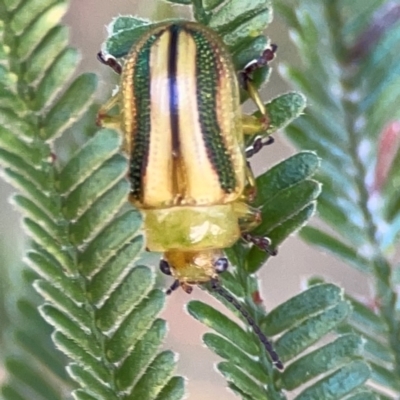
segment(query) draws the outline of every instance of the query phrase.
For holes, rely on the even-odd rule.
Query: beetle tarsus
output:
[[[106,55],[101,51],[97,53],[97,59],[103,64],[108,66],[112,69],[118,74],[120,75],[122,71],[122,66],[117,62],[115,58],[109,55]]]
[[[180,287],[180,283],[179,280],[175,280],[171,286],[167,289],[165,293],[167,294],[165,295],[169,295]]]
[[[271,241],[269,238],[260,236],[256,236],[249,233],[242,233],[242,238],[246,241],[253,244],[262,250],[266,252],[271,256],[276,256],[277,254],[277,250],[271,247]]]
[[[193,290],[193,287],[190,285],[184,282],[181,282],[180,285],[184,291],[188,294],[191,294]]]
[[[275,140],[272,136],[268,136],[267,138],[261,137],[257,137],[254,141],[246,150],[246,157],[249,158],[256,154],[265,146],[273,144]]]
[[[253,72],[267,65],[271,61],[275,58],[276,51],[278,46],[272,43],[269,48],[265,49],[264,51],[258,59],[252,61],[245,66],[241,73],[245,87],[246,89],[246,82],[251,81],[251,76]]]

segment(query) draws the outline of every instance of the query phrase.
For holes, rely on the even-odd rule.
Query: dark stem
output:
[[[225,289],[221,286],[218,280],[212,278],[211,283],[212,289],[228,302],[233,305],[246,320],[247,322],[252,328],[254,332],[258,337],[267,352],[270,356],[275,367],[280,370],[283,370],[284,366],[279,357],[272,344],[264,334],[253,318],[243,306]]]

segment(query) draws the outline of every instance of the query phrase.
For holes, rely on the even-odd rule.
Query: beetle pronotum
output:
[[[248,165],[243,135],[265,131],[268,121],[263,104],[249,78],[254,69],[273,59],[275,48],[267,49],[257,62],[249,64],[240,75],[240,81],[260,110],[261,118],[241,114],[239,95],[239,80],[226,47],[213,31],[197,23],[185,21],[170,21],[154,25],[134,43],[122,67],[112,58],[100,53],[98,58],[121,75],[120,90],[99,110],[98,121],[99,125],[118,126],[124,133],[124,148],[130,157],[128,176],[131,184],[130,201],[143,212],[147,246],[149,250],[164,253],[159,268],[165,273],[173,276],[175,280],[167,294],[180,287],[190,294],[193,285],[211,282],[212,288],[229,301],[241,312],[261,340],[277,368],[283,368],[281,361],[268,340],[245,309],[219,284],[218,277],[229,265],[222,251],[242,238],[270,251],[268,239],[251,236],[250,231],[260,223],[260,211],[250,205],[255,191],[254,177]],[[264,142],[259,139],[247,151],[249,157],[270,141]],[[108,114],[118,104],[120,111],[118,115],[112,116]]]

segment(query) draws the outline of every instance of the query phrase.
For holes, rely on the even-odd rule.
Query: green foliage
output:
[[[395,251],[399,236],[399,201],[400,155],[398,119],[400,115],[396,99],[400,96],[399,66],[400,62],[400,25],[398,17],[400,8],[397,4],[377,0],[369,2],[324,2],[281,2],[277,7],[290,26],[303,60],[301,67],[286,67],[285,74],[306,96],[312,105],[306,111],[306,115],[287,128],[288,137],[300,148],[315,150],[323,160],[316,178],[324,184],[318,207],[319,216],[330,229],[307,227],[301,231],[301,236],[309,242],[333,254],[364,273],[373,283],[373,295],[364,303],[348,296],[354,310],[351,317],[337,329],[340,333],[354,332],[360,334],[365,342],[365,355],[372,371],[371,382],[380,398],[391,399],[400,396],[400,322],[395,273],[396,269]]]
[[[292,233],[302,227],[314,212],[316,199],[320,193],[320,184],[310,179],[319,167],[319,159],[314,153],[302,152],[285,160],[257,178],[257,184],[259,188],[256,204],[261,209],[263,218],[262,223],[253,231],[259,235],[268,236],[271,240],[272,246],[276,248]],[[268,254],[253,246],[249,251],[248,260],[245,266],[246,270],[251,273],[256,272],[265,262],[269,258]]]
[[[2,88],[0,107],[0,159],[5,178],[19,190],[12,201],[23,214],[23,225],[31,241],[26,260],[35,273],[30,272],[28,280],[45,301],[39,308],[44,321],[36,310],[39,300],[22,295],[17,299],[19,320],[11,329],[10,336],[16,342],[8,351],[5,361],[8,379],[1,389],[3,399],[60,399],[76,387],[73,396],[78,399],[181,399],[183,394],[183,380],[173,376],[175,357],[171,351],[158,352],[166,333],[166,323],[157,317],[164,306],[165,294],[154,287],[154,274],[145,266],[133,266],[143,247],[143,239],[140,230],[142,217],[126,203],[130,187],[125,179],[126,159],[118,153],[121,140],[115,131],[103,130],[86,139],[84,143],[62,166],[53,152],[54,140],[65,132],[86,110],[91,103],[97,80],[92,74],[81,75],[64,88],[74,73],[79,58],[76,51],[67,47],[67,38],[64,28],[56,25],[66,11],[66,2],[23,0],[19,3],[0,0],[1,26],[0,76]],[[53,327],[52,340],[69,358],[68,364],[48,342],[51,330],[44,319]],[[69,377],[65,373],[66,364]]]
[[[341,389],[336,391],[337,398],[356,393],[370,376],[370,369],[362,358],[362,342],[356,335],[342,336],[333,343],[320,347],[312,353],[298,358],[280,375],[274,374],[256,336],[210,306],[197,301],[191,301],[188,305],[188,312],[219,334],[208,333],[203,338],[208,347],[226,360],[218,364],[218,369],[226,378],[231,389],[245,399],[283,398],[283,390],[294,390],[309,380],[319,378],[297,398],[322,398],[335,389],[340,381]],[[259,269],[269,256],[253,246],[249,247],[239,243],[226,251],[232,263],[236,267],[233,272],[222,275],[223,284],[237,297],[243,300],[239,302],[255,320],[262,324],[263,331],[271,336],[280,335],[275,347],[283,361],[289,362],[337,327],[350,313],[351,308],[339,289],[331,285],[322,285],[312,288],[277,308],[267,315],[261,305],[256,303],[253,296],[258,292],[257,280],[251,274]],[[262,224],[253,231],[262,236],[267,235],[272,239],[271,246],[275,248],[289,235],[304,225],[314,212],[316,199],[320,192],[320,184],[310,179],[320,164],[315,153],[303,152],[281,163],[257,178],[258,195],[256,202],[262,212]],[[204,3],[193,1],[193,11],[195,19],[216,29],[230,48],[236,65],[239,69],[258,56],[268,43],[262,32],[270,20],[270,4],[266,2],[226,2],[223,7],[217,9],[221,2]],[[266,136],[285,125],[300,114],[305,105],[304,97],[297,93],[290,93],[279,97],[266,104],[271,124]],[[119,17],[109,27],[110,37],[104,46],[105,51],[117,56],[126,55],[127,34],[115,28],[121,25],[128,25],[131,42],[140,36],[143,21],[128,21],[126,17]],[[210,293],[214,295],[241,318],[243,318],[232,303],[220,297],[210,289]],[[260,84],[268,78],[270,68],[266,67],[254,78]],[[253,39],[249,40],[249,27],[251,27]],[[321,303],[314,301],[321,296]],[[330,363],[319,361],[328,359]]]
[[[7,382],[1,387],[3,399],[26,399],[55,400],[64,398],[64,394],[71,391],[74,386],[66,374],[65,367],[66,360],[61,354],[55,351],[51,342],[50,335],[52,330],[41,317],[37,309],[41,301],[40,297],[36,294],[30,286],[39,277],[30,270],[23,269],[21,282],[12,284],[4,287],[4,295],[8,297],[7,308],[7,314],[12,321],[8,327],[2,322],[4,364],[9,376]]]
[[[76,51],[67,47],[67,32],[57,24],[66,10],[66,1],[0,0],[1,31],[0,78],[4,90],[0,96],[0,160],[6,179],[19,190],[12,200],[23,214],[23,224],[32,242],[25,258],[32,269],[30,280],[44,300],[39,312],[53,328],[52,339],[58,349],[68,356],[68,378],[62,371],[63,360],[48,349],[40,351],[43,338],[35,334],[29,343],[29,327],[38,326],[42,335],[49,328],[32,309],[38,300],[22,301],[20,313],[33,319],[34,323],[15,328],[22,338],[16,345],[35,354],[35,362],[54,368],[55,382],[48,382],[35,366],[10,356],[5,364],[10,379],[2,388],[3,397],[9,399],[58,399],[73,388],[75,399],[108,399],[180,400],[184,395],[183,378],[173,376],[175,357],[172,351],[159,351],[167,330],[165,321],[157,318],[165,303],[165,294],[155,287],[154,274],[148,267],[134,265],[144,247],[139,213],[126,202],[130,186],[125,179],[127,161],[119,152],[120,136],[107,128],[93,134],[88,124],[73,125],[91,105],[97,79],[89,73],[78,77],[66,88],[75,70],[78,56]],[[218,366],[233,391],[244,399],[284,399],[287,392],[297,390],[297,399],[366,399],[375,397],[363,384],[370,378],[391,389],[398,390],[393,374],[375,361],[395,362],[391,351],[395,338],[387,313],[376,320],[361,303],[345,297],[341,289],[331,284],[319,283],[267,313],[260,298],[255,273],[269,257],[254,246],[241,242],[226,251],[234,268],[221,276],[222,285],[238,299],[236,304],[205,285],[206,289],[244,322],[244,326],[206,304],[196,301],[188,303],[189,313],[215,331],[204,335],[204,344],[224,359]],[[345,194],[353,182],[338,173],[338,165],[360,167],[343,147],[331,152],[318,143],[310,148],[318,152],[304,151],[278,164],[257,179],[258,194],[254,204],[260,208],[263,221],[254,233],[271,238],[271,246],[274,250],[291,234],[302,227],[313,214],[322,187],[313,178],[320,164],[318,156],[327,157],[318,176],[329,190],[323,194],[321,216],[329,215],[327,205],[333,203],[332,193]],[[195,19],[217,31],[228,46],[236,67],[240,69],[260,55],[270,43],[263,33],[273,16],[269,0],[177,0],[169,2],[191,6]],[[123,57],[152,21],[122,16],[113,20],[103,51],[118,58]],[[261,135],[264,139],[300,115],[305,108],[305,98],[296,91],[278,97],[265,104],[271,126]],[[297,131],[298,140],[307,140],[303,127],[309,127],[311,140],[318,138],[311,124],[318,121],[318,129],[329,127],[336,139],[321,137],[331,145],[347,137],[345,132],[317,113],[311,121],[304,117],[288,132]],[[54,152],[55,139],[65,135],[66,129],[90,132],[75,151],[65,151],[65,163]],[[260,326],[263,333],[272,338],[278,354],[287,367],[282,373],[274,369],[257,334],[257,329],[249,320]],[[317,104],[320,111],[325,104],[341,111],[345,108],[321,88],[329,74],[319,79]],[[342,252],[362,266],[367,256],[342,242]],[[302,84],[300,89],[311,97],[314,85],[308,84],[301,72],[293,71],[292,79]],[[258,87],[268,80],[271,68],[265,66],[252,75]],[[325,234],[315,236],[329,248],[335,239]],[[326,335],[336,330],[342,334],[326,344]],[[282,3],[281,7],[292,21],[298,17]],[[354,221],[367,210],[352,207]],[[364,235],[369,232],[364,227],[354,226],[354,241],[358,231]],[[380,258],[368,262],[373,271]],[[323,72],[325,63],[312,64]],[[365,342],[357,333],[369,333]],[[363,360],[364,352],[371,363],[371,367]],[[343,227],[352,225],[343,217]],[[347,194],[344,198],[349,204],[351,197]],[[337,215],[343,213],[338,204]]]

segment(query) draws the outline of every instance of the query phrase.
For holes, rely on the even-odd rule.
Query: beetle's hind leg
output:
[[[251,231],[257,227],[261,222],[262,219],[260,210],[244,202],[241,201],[234,204],[235,212],[238,218],[241,232],[241,236],[244,241],[251,243],[258,247],[262,250],[273,256],[277,254],[277,250],[272,247],[270,238],[252,234]]]

